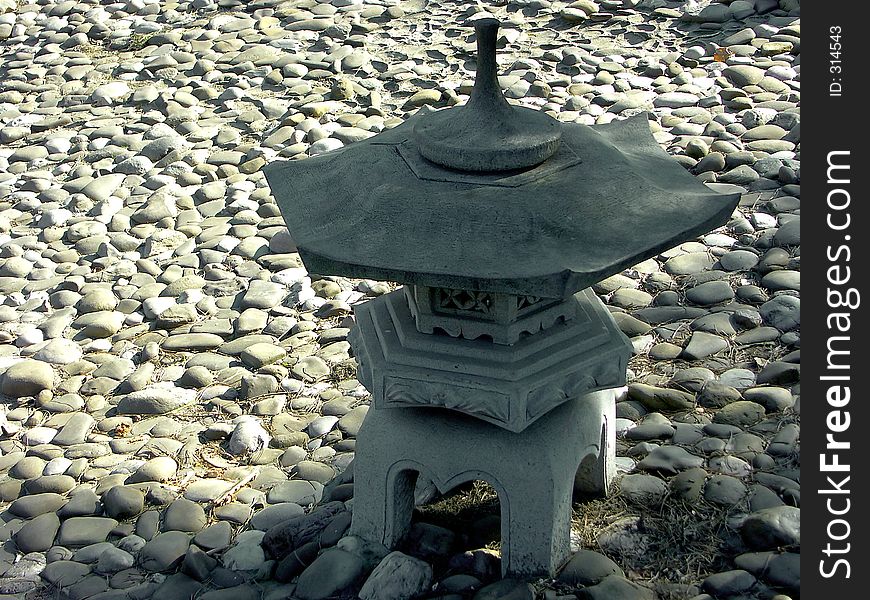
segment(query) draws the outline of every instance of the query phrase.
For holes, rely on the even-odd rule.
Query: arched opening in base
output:
[[[480,479],[465,481],[441,495],[425,476],[419,476],[417,486],[417,504],[413,512],[410,527],[399,548],[404,552],[430,562],[442,578],[454,575],[470,575],[484,582],[495,581],[501,577],[502,526],[502,506],[497,489],[486,481]]]

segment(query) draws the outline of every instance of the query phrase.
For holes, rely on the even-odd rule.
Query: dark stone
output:
[[[698,404],[706,408],[721,408],[731,403],[741,400],[741,395],[738,390],[730,386],[721,383],[717,381],[708,381],[697,395]]]
[[[139,563],[146,571],[157,572],[166,571],[171,569],[181,562],[185,555],[189,546],[190,538],[188,534],[180,531],[169,531],[157,535],[143,546],[139,554]]]
[[[734,340],[738,345],[749,345],[775,341],[780,338],[780,332],[776,328],[770,327],[759,327],[739,333]]]
[[[767,508],[771,508],[785,505],[777,494],[764,485],[759,484],[755,484],[751,486],[749,494],[749,507],[752,512],[756,512]]]
[[[289,582],[311,564],[318,554],[320,547],[317,542],[308,542],[290,553],[278,563],[274,575],[275,580],[281,582]]]
[[[326,484],[335,477],[335,470],[330,466],[320,462],[307,460],[303,460],[296,464],[295,469],[295,474],[297,478],[307,481],[314,481],[322,484]]]
[[[164,521],[163,530],[168,531],[172,530],[184,532],[196,533],[202,530],[207,521],[205,513],[202,507],[198,504],[184,498],[178,498],[172,502],[166,510],[164,516]]]
[[[733,402],[722,408],[714,415],[714,422],[744,428],[753,425],[762,419],[765,415],[765,411],[764,407],[754,402],[742,400],[742,401]]]
[[[329,548],[316,558],[314,562],[299,575],[295,594],[299,600],[323,600],[359,583],[365,574],[365,562],[356,555],[337,548]]]
[[[106,513],[110,517],[121,520],[130,518],[139,514],[144,509],[144,495],[140,490],[130,487],[120,485],[111,488],[103,494],[102,498]]]
[[[793,594],[800,594],[800,554],[788,552],[783,553],[769,552],[757,552],[742,554],[735,558],[735,565],[752,573],[757,577],[773,585],[781,587]]]
[[[800,545],[800,509],[789,506],[780,506],[760,510],[749,515],[740,526],[740,533],[749,548],[760,550],[769,550],[781,547],[781,546]]]
[[[321,548],[326,548],[334,545],[339,541],[350,526],[352,519],[352,514],[349,510],[337,514],[328,525],[324,528],[319,537],[319,543]]]
[[[297,548],[310,541],[315,540],[320,533],[337,514],[346,510],[343,502],[334,501],[323,505],[307,514],[297,516],[282,522],[269,529],[264,536],[261,544],[267,556],[277,559],[281,559]]]
[[[250,584],[242,584],[242,585],[216,590],[209,591],[198,597],[204,600],[259,600],[261,593]]]
[[[734,298],[734,292],[727,281],[709,281],[693,287],[687,290],[686,297],[692,303],[704,306],[708,306],[728,301]]]
[[[37,516],[23,525],[13,537],[14,541],[20,552],[26,554],[32,552],[41,552],[49,549],[53,544],[55,537],[60,526],[60,521],[56,514],[52,513],[46,513]]]
[[[672,437],[675,431],[674,427],[666,423],[651,423],[642,423],[626,432],[626,438],[630,440],[639,441],[658,439],[668,439]]]
[[[23,496],[13,501],[8,510],[13,514],[20,517],[28,519],[47,513],[55,513],[68,502],[61,494],[47,493],[26,496]]]
[[[738,568],[737,570],[725,571],[708,576],[702,583],[702,589],[711,594],[718,597],[730,597],[749,591],[756,582],[756,578],[749,572]]]
[[[579,600],[656,600],[656,594],[651,590],[630,581],[618,575],[611,575],[603,580],[598,584],[581,589],[576,595]]]
[[[182,573],[178,573],[168,576],[153,593],[151,597],[161,600],[189,600],[202,590],[202,584]]]
[[[631,399],[636,400],[643,404],[647,409],[654,410],[673,410],[690,409],[694,407],[694,395],[680,390],[657,387],[641,383],[633,383],[629,385],[628,394]]]
[[[534,590],[530,584],[525,582],[511,579],[504,579],[488,585],[477,591],[472,598],[472,600],[534,600],[535,596]]]
[[[704,489],[704,497],[709,503],[727,507],[732,507],[737,505],[743,498],[746,494],[746,487],[740,480],[728,475],[716,474],[708,480]]]
[[[70,586],[83,579],[91,570],[89,566],[84,564],[68,560],[58,560],[47,564],[41,575],[45,580],[59,588]]]
[[[100,517],[73,517],[67,519],[62,523],[57,540],[58,545],[70,548],[80,547],[105,541],[110,533],[119,524],[115,519]]]
[[[609,558],[597,552],[586,550],[578,550],[571,558],[556,578],[559,582],[569,586],[588,586],[597,584],[607,577],[614,574],[624,576],[622,569]]]
[[[736,335],[736,330],[732,321],[732,315],[725,312],[719,312],[706,315],[692,321],[691,328],[694,331],[701,331],[713,334],[717,334],[729,336]]]
[[[217,560],[207,554],[195,545],[190,545],[188,548],[182,563],[181,572],[198,581],[205,581],[209,576],[211,572],[217,565]]]
[[[665,475],[672,475],[689,468],[700,467],[704,462],[703,458],[691,454],[681,447],[673,446],[664,446],[655,449],[637,464],[638,469],[658,473]]]
[[[658,325],[675,321],[687,319],[695,319],[708,313],[705,309],[692,307],[678,306],[655,306],[641,309],[634,312],[633,315],[642,321],[651,325]]]
[[[696,392],[700,390],[708,381],[715,379],[715,375],[711,370],[704,367],[688,367],[690,368],[681,369],[675,373],[670,382],[672,385]]]
[[[403,543],[406,554],[431,562],[442,559],[452,554],[453,548],[456,541],[456,534],[448,529],[428,523],[415,523],[411,527]]]
[[[800,364],[788,363],[786,362],[776,361],[767,364],[758,375],[757,380],[757,384],[786,385],[791,385],[800,381]]]
[[[353,483],[343,483],[327,489],[330,490],[328,496],[325,490],[324,494],[324,500],[331,501],[339,501],[343,502],[353,497],[354,488]]]
[[[620,481],[620,494],[632,503],[653,506],[659,506],[668,492],[668,484],[661,478],[651,475],[639,473],[637,474],[626,474]]]
[[[689,360],[699,360],[717,353],[728,348],[728,341],[720,336],[703,331],[695,331],[692,334],[688,343],[682,352],[682,356]]]
[[[206,550],[222,549],[227,547],[231,541],[232,533],[232,527],[228,521],[220,521],[207,527],[195,535],[193,539],[193,543]]]
[[[669,485],[671,494],[686,501],[691,503],[696,502],[700,499],[701,493],[704,487],[706,478],[708,474],[704,469],[698,467],[688,469],[679,473],[671,479]]]
[[[245,582],[245,578],[241,573],[219,566],[212,571],[210,581],[213,586],[219,588],[228,588],[238,586]]]
[[[99,497],[93,490],[87,489],[83,489],[73,494],[70,499],[58,512],[58,516],[64,519],[75,517],[94,516],[102,513],[103,507]]]
[[[748,389],[743,392],[743,397],[751,401],[762,405],[767,412],[778,412],[794,406],[794,396],[785,388],[771,386],[769,387],[761,387]]]

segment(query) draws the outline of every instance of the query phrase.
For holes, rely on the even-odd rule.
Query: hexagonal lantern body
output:
[[[519,433],[560,403],[590,392],[624,385],[627,360],[631,354],[631,346],[592,291],[586,290],[557,305],[573,312],[569,320],[560,319],[547,329],[547,335],[526,335],[512,344],[496,344],[487,340],[458,338],[422,333],[416,327],[407,302],[401,294],[389,294],[366,304],[364,309],[357,311],[358,326],[351,331],[350,338],[359,364],[358,377],[371,393],[374,404],[383,408],[434,406],[455,410]]]

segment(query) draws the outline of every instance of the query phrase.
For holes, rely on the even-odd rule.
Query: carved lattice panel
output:
[[[471,291],[467,290],[443,288],[434,288],[435,300],[435,306],[437,310],[445,312],[454,313],[458,312],[473,313],[479,315],[489,315],[493,309],[494,301],[492,294],[488,292]]]

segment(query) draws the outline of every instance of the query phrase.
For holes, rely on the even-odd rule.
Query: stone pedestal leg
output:
[[[385,432],[375,432],[365,425],[375,425],[367,419],[357,436],[357,447],[354,460],[354,500],[352,528],[351,533],[382,544],[392,549],[402,540],[409,527],[414,506],[414,492],[418,471],[400,468],[390,457],[398,454],[382,454],[390,444],[377,443],[376,435],[385,435]]]
[[[613,391],[585,394],[556,408],[522,432],[515,433],[454,411],[428,408],[370,409],[358,434],[354,473],[354,512],[351,533],[394,548],[408,531],[413,507],[413,493],[417,474],[423,471],[443,494],[467,481],[484,480],[494,487],[499,497],[502,525],[502,570],[504,576],[552,576],[569,556],[571,502],[579,465],[584,461],[594,466],[579,480],[604,493],[612,473],[612,433]]]
[[[597,391],[586,395],[584,401],[587,402],[588,416],[584,433],[590,440],[594,438],[593,427],[599,427],[599,438],[594,447],[590,446],[581,458],[574,482],[574,491],[583,495],[604,497],[609,494],[610,484],[616,475],[615,460],[615,448],[616,444],[615,423],[616,415],[615,406],[616,400],[624,388]]]
[[[573,460],[559,469],[561,473],[547,472],[546,468],[536,471],[517,473],[517,480],[508,482],[507,494],[509,499],[501,504],[502,520],[501,558],[503,575],[522,578],[537,576],[553,576],[570,556],[570,531],[573,472]]]

